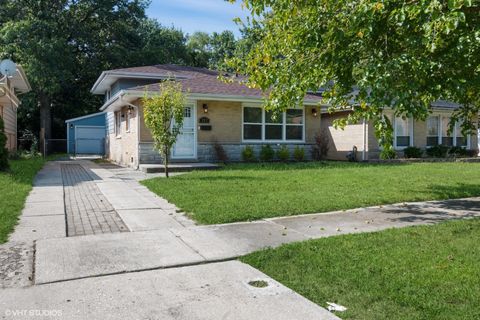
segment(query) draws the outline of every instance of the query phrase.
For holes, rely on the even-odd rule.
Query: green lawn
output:
[[[348,308],[346,312],[336,313],[343,319],[480,319],[480,226],[480,219],[462,221],[448,222],[433,226],[414,227],[395,229],[374,233],[339,236],[286,245],[279,248],[256,252],[241,259],[314,302],[326,308],[326,302],[335,302]]]
[[[200,223],[209,224],[245,221],[269,217],[331,211],[399,202],[480,196],[480,163],[427,163],[405,164],[373,164],[326,162],[327,163],[273,164],[247,164],[229,165],[219,171],[199,171],[166,179],[162,178],[147,180],[143,182],[149,189],[170,201],[189,214]]]
[[[37,172],[41,169],[45,162],[42,157],[36,157],[38,158],[15,160],[10,160],[10,171],[6,172],[0,172],[0,243],[4,243],[8,240],[8,236],[13,230],[17,222],[17,219],[23,208],[25,200],[32,187],[33,179]]]

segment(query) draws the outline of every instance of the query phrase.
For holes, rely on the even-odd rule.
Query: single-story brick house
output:
[[[17,95],[28,92],[32,89],[30,85],[23,69],[21,66],[17,65],[16,70],[13,75],[7,77],[0,74],[0,117],[3,119],[5,127],[5,132],[7,139],[6,147],[11,153],[17,149],[17,109],[21,103]]]
[[[262,109],[263,95],[260,90],[249,88],[239,83],[225,83],[218,79],[218,72],[206,69],[173,65],[156,65],[113,70],[103,72],[92,88],[92,93],[106,96],[101,111],[107,113],[107,126],[106,151],[109,158],[122,165],[137,167],[141,164],[161,163],[162,159],[154,149],[151,133],[144,123],[142,101],[146,90],[150,93],[158,92],[160,82],[173,77],[182,84],[184,90],[188,92],[188,102],[185,108],[185,118],[182,132],[172,152],[172,161],[194,161],[205,162],[216,161],[215,144],[220,144],[231,161],[241,161],[241,152],[247,145],[253,146],[257,153],[262,145],[269,144],[275,149],[282,145],[292,149],[298,146],[305,148],[306,158],[311,157],[311,150],[315,143],[315,135],[327,134],[330,148],[327,158],[345,160],[348,153],[356,146],[360,159],[376,158],[379,154],[379,147],[375,137],[372,124],[367,122],[349,126],[344,130],[335,130],[332,125],[333,119],[344,116],[341,112],[332,114],[326,113],[326,107],[321,105],[321,91],[307,94],[302,107],[293,107],[284,112],[278,120],[272,120],[269,113]],[[456,105],[445,103],[439,103],[432,106],[432,117],[425,122],[399,119],[394,119],[396,148],[400,151],[408,145],[423,147],[439,143],[464,146],[470,149],[477,149],[477,136],[463,137],[458,129],[451,138],[446,133],[446,123]]]

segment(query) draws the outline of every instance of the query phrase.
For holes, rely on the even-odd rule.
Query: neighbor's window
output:
[[[121,112],[119,111],[115,113],[115,133],[118,137],[121,133]]]
[[[244,107],[243,112],[243,139],[246,140],[271,141],[303,141],[304,137],[304,116],[303,109],[289,109],[285,112],[275,115],[269,111],[264,111],[263,108],[253,107]]]
[[[439,144],[439,132],[440,120],[439,116],[429,116],[427,120],[427,141],[426,145],[429,146],[435,146]]]
[[[129,132],[130,130],[130,113],[128,110],[125,112],[126,122],[126,132]]]
[[[404,118],[396,118],[395,121],[395,135],[396,147],[397,147],[401,148],[410,146],[410,130],[411,120],[408,118],[402,119]]]
[[[455,136],[456,146],[466,147],[467,145],[467,138],[463,135],[462,130],[462,123],[456,123],[455,130]]]
[[[453,138],[448,132],[450,120],[450,117],[448,117],[444,116],[443,118],[442,116],[442,144],[446,146],[453,146],[454,144],[454,140]]]

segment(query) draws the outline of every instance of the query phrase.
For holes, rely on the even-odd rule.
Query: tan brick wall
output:
[[[213,127],[211,131],[198,130],[198,142],[203,143],[210,143],[217,141],[220,143],[241,143],[242,138],[241,134],[242,130],[242,103],[238,102],[218,101],[197,101],[197,124],[199,125],[199,118],[206,117],[210,119],[210,125]],[[207,104],[208,108],[208,113],[204,113],[203,104]]]
[[[327,155],[327,159],[338,160],[346,160],[346,155],[351,152],[354,146],[356,146],[358,151],[357,156],[360,160],[363,150],[364,128],[363,123],[348,125],[344,130],[340,129],[335,129],[333,125],[334,121],[348,115],[345,111],[341,113],[329,114],[323,114],[321,122],[323,127],[322,133],[327,133],[329,140],[329,151]]]
[[[309,106],[305,107],[305,135],[306,143],[315,143],[315,137],[317,134],[321,134],[322,127],[322,120],[319,107],[312,107]],[[315,108],[317,112],[317,116],[312,115],[312,109]]]
[[[120,112],[122,112],[125,116],[121,120],[120,132],[118,135],[115,133],[109,134],[109,158],[115,162],[122,165],[136,168],[138,165],[138,142],[137,110],[133,110],[130,115],[130,127],[127,132],[126,119],[126,114],[128,111],[128,107],[123,107]]]

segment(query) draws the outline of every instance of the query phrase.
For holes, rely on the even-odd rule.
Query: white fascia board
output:
[[[65,123],[67,123],[79,120],[86,119],[88,118],[97,116],[101,114],[104,114],[104,112],[100,112],[92,114],[79,117],[66,120]]]

